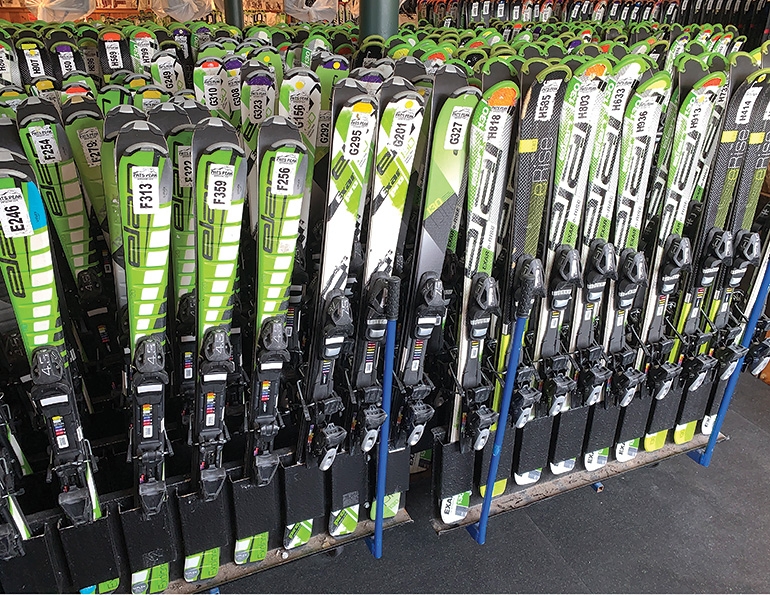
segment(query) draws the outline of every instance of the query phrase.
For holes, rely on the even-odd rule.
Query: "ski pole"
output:
[[[500,415],[487,477],[485,494],[479,521],[467,527],[468,533],[482,546],[485,542],[494,485],[496,480],[505,432],[508,425],[509,408],[514,388],[523,340],[528,318],[536,295],[544,295],[543,269],[540,260],[525,258],[524,262],[517,266],[514,299],[517,303],[515,327],[501,400]]]
[[[719,434],[737,384],[745,359],[745,355],[738,360],[736,368],[733,372],[726,387],[724,395],[718,411],[716,419],[707,444],[704,450],[691,451],[688,455],[698,463],[705,467],[709,467]],[[770,283],[770,265],[765,271],[760,287],[758,298],[754,305],[749,317],[741,342],[741,346],[748,348],[753,337],[757,323],[764,309]]]
[[[380,428],[376,492],[375,505],[376,509],[374,536],[365,540],[373,556],[379,560],[382,556],[384,514],[384,505],[389,439],[392,381],[395,354],[396,326],[399,312],[400,278],[394,276],[389,279],[385,310],[385,314],[387,319],[383,377],[382,407],[387,416],[385,421]]]

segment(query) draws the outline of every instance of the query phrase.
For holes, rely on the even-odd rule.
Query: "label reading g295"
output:
[[[131,171],[131,188],[133,200],[133,209],[135,213],[143,215],[153,214],[159,212],[160,208],[159,176],[158,167],[133,167]]]
[[[33,230],[28,209],[22,193],[19,188],[12,188],[0,191],[0,223],[5,238],[23,237],[33,235]]]

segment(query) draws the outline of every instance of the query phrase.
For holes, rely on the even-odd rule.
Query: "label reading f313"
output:
[[[20,188],[10,188],[0,192],[0,223],[3,233],[6,238],[22,237],[33,235],[33,230],[27,206]]]
[[[145,215],[151,214],[159,212],[160,208],[159,175],[157,167],[133,167],[131,171],[132,175],[131,182],[131,191],[133,199],[133,209],[135,213]]]

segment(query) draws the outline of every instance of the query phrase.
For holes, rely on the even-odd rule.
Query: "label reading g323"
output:
[[[34,232],[31,222],[28,209],[23,194],[19,188],[13,188],[0,191],[0,223],[3,233],[7,238],[31,236]]]
[[[233,181],[235,170],[234,165],[219,165],[211,164],[209,168],[209,182],[206,194],[206,203],[209,208],[215,210],[226,210],[232,205]]]
[[[131,170],[131,191],[133,199],[133,209],[135,213],[143,215],[153,214],[159,212],[160,208],[159,175],[158,167],[133,167]]]
[[[299,162],[299,155],[295,153],[279,153],[276,154],[272,172],[271,189],[273,194],[285,196],[293,193],[295,184],[294,183],[296,174],[297,166]]]

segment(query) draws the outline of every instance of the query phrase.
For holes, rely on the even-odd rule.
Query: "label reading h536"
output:
[[[157,167],[134,167],[131,171],[132,175],[131,182],[131,191],[133,199],[133,209],[135,213],[143,215],[153,214],[159,212],[160,208],[159,175]]]
[[[0,223],[5,238],[23,237],[33,235],[33,230],[28,209],[22,193],[19,188],[13,188],[0,191]]]

